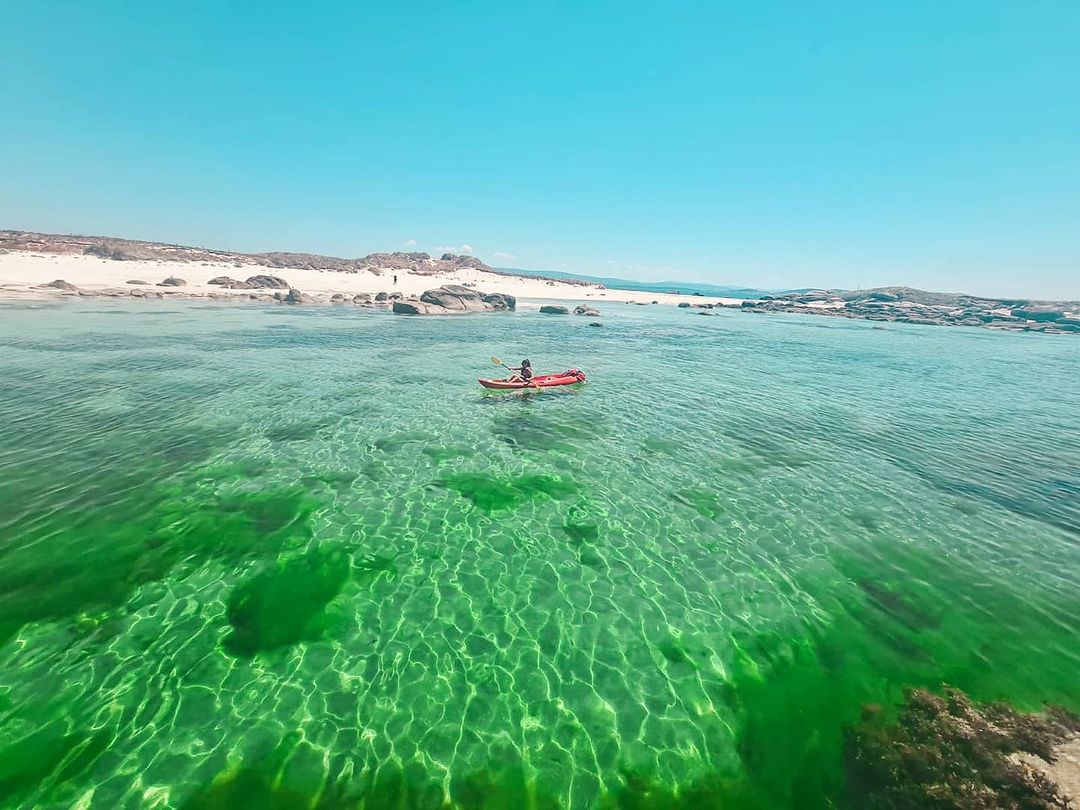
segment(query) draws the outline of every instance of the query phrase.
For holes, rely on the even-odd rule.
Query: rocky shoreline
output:
[[[971,326],[1010,331],[1040,332],[1050,334],[1080,334],[1080,302],[1055,302],[1014,299],[993,299],[960,294],[936,293],[904,287],[885,287],[855,291],[816,291],[808,293],[792,293],[741,302],[742,311],[754,313],[772,313],[779,312],[853,318],[885,323],[892,322],[946,326]]]

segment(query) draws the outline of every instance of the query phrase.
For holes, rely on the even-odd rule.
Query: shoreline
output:
[[[229,289],[206,282],[224,275],[241,280],[260,274],[279,277],[311,299],[308,305],[330,304],[334,295],[343,296],[351,304],[354,296],[399,293],[408,298],[447,284],[467,285],[485,293],[512,295],[531,309],[534,302],[587,303],[598,308],[607,302],[616,303],[676,305],[685,302],[740,307],[743,300],[677,294],[605,289],[598,285],[575,284],[499,273],[473,268],[461,268],[439,273],[416,273],[410,270],[344,272],[326,269],[284,268],[261,264],[237,264],[229,261],[181,262],[162,260],[114,260],[82,255],[47,254],[13,250],[0,254],[0,300],[46,300],[62,297],[204,298],[227,301],[273,301],[274,289]],[[76,291],[42,287],[58,280],[74,285]],[[159,286],[169,276],[184,280],[183,286]]]

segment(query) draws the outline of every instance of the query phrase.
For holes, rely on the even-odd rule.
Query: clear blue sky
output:
[[[3,0],[0,57],[0,227],[115,235],[246,250],[284,249],[352,256],[379,250],[463,247],[495,264],[660,280],[681,279],[773,287],[900,284],[994,294],[1080,297],[1080,4],[1075,0],[907,0],[895,2],[456,2],[158,2]]]

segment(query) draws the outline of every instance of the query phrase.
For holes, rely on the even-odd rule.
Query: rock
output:
[[[544,305],[540,307],[540,312],[546,314],[569,315],[569,310],[566,306],[556,305]]]
[[[659,304],[659,301],[657,300],[653,300],[649,303],[656,305],[654,304]]]
[[[39,285],[39,288],[50,288],[70,292],[78,292],[80,288],[62,279],[58,279],[45,284]]]
[[[270,275],[260,274],[248,278],[245,282],[253,288],[290,289],[290,285],[282,278]]]
[[[397,292],[392,292],[387,295],[387,300],[392,301],[401,300],[405,297],[401,293]]]
[[[371,301],[371,295],[367,293],[358,293],[352,299],[354,304],[366,303]]]
[[[407,300],[396,300],[392,302],[392,312],[399,314],[415,315],[445,314],[449,312],[445,308],[415,299]]]
[[[496,310],[505,310],[512,311],[516,310],[516,298],[512,295],[501,293],[491,293],[483,296],[483,301],[491,306]]]
[[[710,311],[702,310],[696,313],[696,314],[704,316],[714,316],[714,313]]]
[[[172,276],[165,279],[156,286],[173,287],[187,286],[187,282],[183,279]]]
[[[484,303],[482,295],[478,291],[458,285],[445,285],[436,289],[425,291],[420,297],[420,301],[442,307],[450,310],[473,311],[487,310],[490,306]]]
[[[593,321],[588,324],[591,327],[601,327],[604,325],[600,322]]]
[[[287,294],[281,299],[284,303],[291,304],[300,304],[315,303],[314,299],[311,297],[294,288],[290,288]]]
[[[678,305],[679,308],[690,308],[691,304],[688,302],[680,302]]]
[[[386,302],[388,299],[388,294],[385,292],[380,292],[375,295],[374,300],[378,302]]]
[[[344,295],[340,293],[334,293],[330,299],[331,303],[344,303],[346,299]]]
[[[126,283],[130,285],[149,285],[149,282],[142,280],[128,280]]]
[[[207,285],[218,285],[227,287],[233,283],[233,279],[228,276],[218,276],[207,281]]]
[[[1013,309],[1011,312],[1012,316],[1023,320],[1027,320],[1039,322],[1046,322],[1057,321],[1066,316],[1065,313],[1059,310],[1047,308],[1028,308],[1026,309]]]
[[[600,317],[600,313],[593,308],[585,305],[578,305],[573,309],[573,314],[576,315],[591,317]]]
[[[102,294],[98,291],[90,290],[79,290],[78,295],[82,297],[98,297]]]

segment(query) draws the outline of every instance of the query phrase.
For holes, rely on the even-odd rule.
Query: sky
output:
[[[0,58],[0,228],[118,236],[246,251],[283,250],[353,256],[384,250],[467,251],[497,266],[547,269],[648,280],[698,281],[769,288],[905,285],[940,290],[1050,298],[1080,298],[1080,2],[1067,0],[653,2],[320,2],[0,0],[4,29]]]

